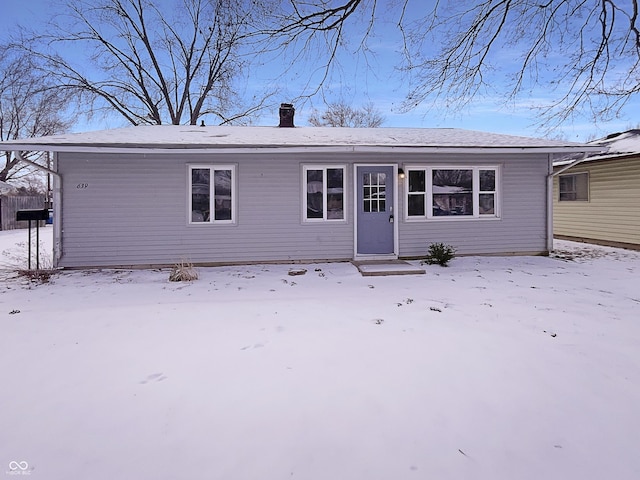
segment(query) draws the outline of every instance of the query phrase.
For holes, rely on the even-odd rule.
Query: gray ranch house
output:
[[[552,246],[552,196],[553,174],[552,157],[601,149],[580,144],[455,129],[374,128],[370,129],[295,127],[195,126],[145,126],[8,141],[0,145],[7,151],[53,151],[54,201],[54,264],[59,267],[165,266],[184,260],[203,265],[267,262],[312,262],[425,257],[429,243],[443,242],[454,246],[459,254],[524,255],[548,253]]]

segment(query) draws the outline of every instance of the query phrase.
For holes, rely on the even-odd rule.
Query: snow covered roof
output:
[[[72,151],[79,152],[103,150],[114,150],[139,151],[147,149],[158,150],[201,150],[273,148],[333,148],[353,150],[381,150],[403,148],[415,148],[445,150],[505,149],[534,149],[538,151],[566,153],[600,150],[596,147],[577,143],[448,128],[357,128],[301,127],[292,128],[241,126],[195,126],[157,125],[65,134],[0,142],[0,148],[7,150],[34,151]]]
[[[601,147],[602,152],[593,152],[579,163],[606,160],[636,154],[640,154],[640,129],[634,129],[623,132],[611,134],[604,138],[588,142],[588,145]],[[561,166],[568,165],[580,158],[574,155],[566,155],[553,162],[555,166]]]
[[[608,147],[609,149],[608,154],[615,153],[640,153],[640,129],[634,129],[623,132],[611,134],[604,138],[590,143]]]

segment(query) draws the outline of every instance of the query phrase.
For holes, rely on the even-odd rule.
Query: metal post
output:
[[[32,226],[31,222],[34,221],[38,222],[45,221],[49,216],[49,210],[46,208],[42,209],[20,210],[16,212],[16,221],[28,221],[28,269],[31,270],[31,247],[32,235],[31,230]],[[36,223],[36,269],[39,270],[39,223]]]
[[[47,172],[46,174],[47,176],[47,186],[46,203],[47,201],[46,207],[51,209],[51,174]],[[47,150],[46,155],[47,169],[51,170],[51,165],[50,152],[48,151]]]
[[[39,225],[40,221],[36,221],[36,271],[39,271]]]
[[[28,270],[31,270],[31,220],[28,220]]]

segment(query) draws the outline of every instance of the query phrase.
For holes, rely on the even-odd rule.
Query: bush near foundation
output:
[[[428,251],[428,255],[423,263],[430,264],[428,265],[437,264],[443,267],[447,267],[450,260],[452,260],[455,256],[455,249],[453,246],[442,243],[433,243],[429,245]]]

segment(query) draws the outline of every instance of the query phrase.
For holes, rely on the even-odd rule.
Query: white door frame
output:
[[[354,260],[386,260],[398,258],[398,224],[401,218],[401,212],[398,211],[398,193],[399,189],[398,174],[398,163],[357,163],[353,165],[353,190],[354,194],[353,198],[354,214],[354,252],[353,256]],[[358,212],[359,208],[358,199],[358,167],[374,167],[376,166],[387,167],[393,167],[393,176],[392,180],[394,183],[392,203],[392,214],[394,218],[393,227],[393,253],[387,254],[358,254],[358,240],[357,236],[358,224]]]

